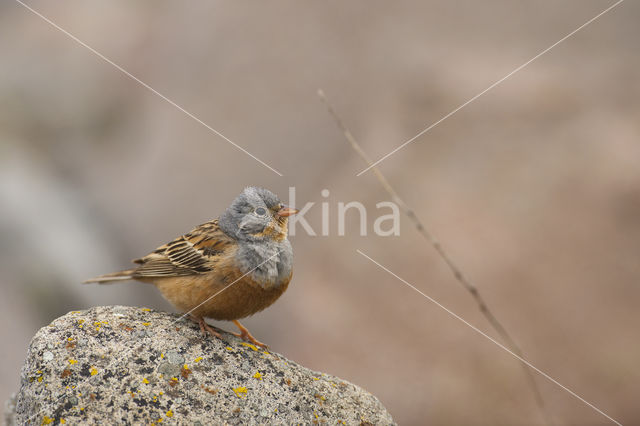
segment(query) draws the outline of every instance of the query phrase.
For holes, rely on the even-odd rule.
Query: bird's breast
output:
[[[236,259],[239,269],[256,283],[263,288],[276,288],[284,284],[289,282],[292,273],[293,255],[292,249],[288,240],[257,244],[248,244],[240,248],[237,254]]]

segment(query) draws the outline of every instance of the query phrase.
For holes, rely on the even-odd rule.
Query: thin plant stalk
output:
[[[354,150],[366,163],[371,169],[381,185],[403,212],[412,222],[418,231],[436,251],[439,256],[446,264],[455,278],[472,297],[475,301],[479,310],[512,351],[520,357],[524,358],[523,352],[502,324],[491,311],[478,289],[463,272],[460,267],[456,264],[437,238],[426,228],[414,212],[400,197],[383,174],[364,151],[327,99],[323,91],[319,88],[318,95],[325,104],[330,114],[343,134]],[[553,425],[553,421],[546,409],[543,397],[535,379],[530,369],[526,364],[521,362],[526,378],[533,393],[537,405],[547,425]]]

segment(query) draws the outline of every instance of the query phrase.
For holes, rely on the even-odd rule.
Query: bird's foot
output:
[[[239,321],[235,320],[232,322],[240,329],[240,333],[230,333],[242,339],[251,343],[264,349],[268,349],[268,346],[254,338],[248,330],[248,329],[243,326]]]
[[[189,318],[200,326],[200,329],[204,337],[208,337],[206,336],[209,335],[222,339],[222,338],[221,334],[217,332],[214,328],[207,324],[203,317],[198,318],[190,314]]]

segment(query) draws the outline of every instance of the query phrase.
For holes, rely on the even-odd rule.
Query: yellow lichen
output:
[[[255,378],[259,380],[262,380],[262,374],[260,372],[256,372],[253,376]]]
[[[166,416],[170,418],[173,417],[174,414],[173,411],[169,410],[168,412],[167,410]]]
[[[47,425],[53,423],[54,419],[51,418],[47,416],[45,416],[42,421],[42,425]]]
[[[230,351],[233,351],[233,348],[228,346],[225,348]]]
[[[70,359],[68,360],[69,364],[73,365],[77,364],[78,361],[73,359]]]
[[[60,424],[66,424],[66,420],[63,418],[60,419]]]
[[[165,358],[164,353],[161,353],[161,357],[160,355],[161,359],[164,359]]]
[[[249,343],[243,342],[242,341],[241,345],[248,347],[257,352],[258,350],[258,348],[254,345]]]
[[[201,357],[196,357],[198,358],[194,359],[194,362],[197,363],[198,363],[204,359]]]
[[[94,376],[98,374],[98,370],[94,367],[92,368],[91,368],[90,372],[91,376]]]
[[[142,311],[149,312],[152,310],[148,308],[143,308]]]
[[[143,378],[143,380],[142,380],[144,384],[149,384],[149,380],[147,378]]]
[[[142,324],[142,325],[147,327],[151,325],[151,323],[147,322],[143,323]]]
[[[236,387],[238,388],[234,388],[233,390],[235,394],[238,398],[241,398],[247,394],[247,388],[245,387]]]
[[[39,382],[42,382],[43,380],[43,379],[41,376],[37,378],[38,383]]]

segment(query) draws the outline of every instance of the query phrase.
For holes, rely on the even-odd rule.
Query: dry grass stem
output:
[[[323,91],[319,88],[318,95],[327,107],[329,112],[347,140],[352,147],[371,169],[382,186],[404,213],[413,223],[419,232],[431,245],[446,264],[456,279],[473,298],[482,314],[511,350],[520,357],[524,358],[523,352],[501,323],[491,311],[475,285],[464,274],[438,240],[423,224],[412,209],[402,200],[386,178],[361,147],[327,99]],[[526,364],[521,362],[527,380],[535,398],[536,404],[547,424],[552,426],[553,422],[546,410],[544,400],[531,370]]]

